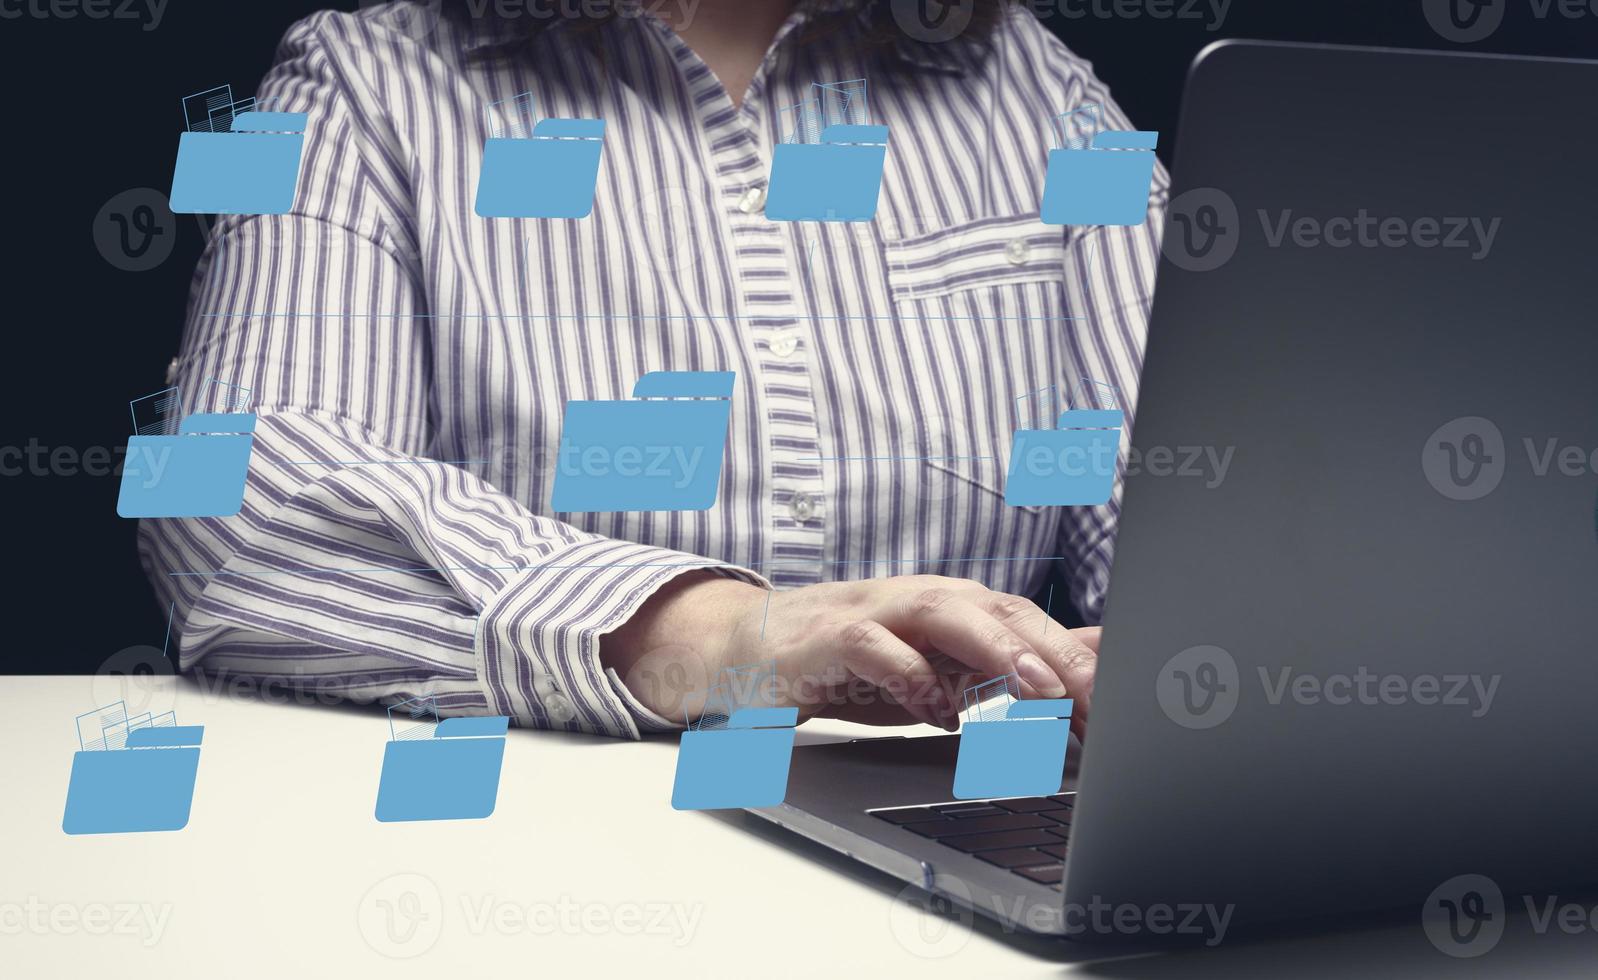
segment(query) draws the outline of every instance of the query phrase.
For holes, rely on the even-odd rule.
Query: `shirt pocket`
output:
[[[1046,427],[1054,404],[1051,391],[1040,391],[1066,377],[1076,322],[1067,306],[1063,277],[1069,252],[1066,228],[1045,225],[1034,215],[985,218],[884,243],[889,286],[900,333],[912,355],[908,360],[925,371],[911,386],[922,423],[928,466],[970,486],[978,494],[1002,505],[1005,470],[1015,429]],[[1009,508],[999,518],[1003,524],[1020,515],[1032,517],[1054,509],[1030,506]]]

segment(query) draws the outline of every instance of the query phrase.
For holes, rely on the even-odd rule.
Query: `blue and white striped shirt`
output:
[[[804,1],[781,29],[740,107],[676,33],[652,17],[619,17],[578,40],[567,27],[514,37],[500,26],[445,19],[423,33],[388,5],[354,14],[322,12],[292,27],[259,94],[310,116],[295,208],[287,215],[221,218],[194,279],[177,380],[189,392],[211,377],[250,388],[259,420],[243,510],[232,518],[145,521],[140,550],[159,595],[177,600],[182,668],[248,676],[363,700],[433,695],[449,713],[506,713],[523,725],[628,736],[668,728],[598,664],[599,643],[663,583],[689,567],[716,566],[774,588],[913,572],[973,578],[996,590],[1030,595],[1061,555],[1077,609],[1096,622],[1106,585],[1119,506],[1051,508],[1005,506],[1003,478],[1011,431],[1046,421],[1022,394],[1083,377],[1109,382],[1134,401],[1168,184],[1158,171],[1144,226],[1059,228],[1038,221],[1052,115],[1087,101],[1104,105],[1106,127],[1131,128],[1086,65],[1026,13],[1012,13],[990,38],[863,47],[860,10],[846,0]],[[548,506],[566,400],[623,398],[649,370],[732,370],[737,379],[717,504],[706,512],[553,514]],[[774,223],[761,214],[780,108],[802,101],[811,82],[868,78],[871,120],[892,133],[876,219],[859,223]],[[607,126],[593,213],[583,220],[482,219],[473,213],[487,103],[532,91],[541,117],[602,117]]]

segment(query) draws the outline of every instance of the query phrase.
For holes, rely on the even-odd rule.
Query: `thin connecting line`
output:
[[[167,659],[172,625],[175,609],[175,599],[173,599],[169,608],[169,617],[166,629],[166,635],[163,642],[163,657]]]
[[[500,313],[492,314],[368,313],[325,311],[220,311],[199,314],[199,318],[276,318],[317,317],[359,319],[431,319],[454,320],[478,319],[497,320],[538,319],[701,320],[762,321],[807,320],[870,321],[892,319],[937,321],[1016,322],[1047,322],[1085,320],[1082,316],[1017,315],[986,315],[918,314],[900,312],[884,314],[828,315],[793,312],[717,314],[565,313]]]
[[[374,567],[337,569],[275,569],[251,572],[220,570],[186,570],[169,572],[169,577],[262,577],[274,575],[338,575],[372,573],[438,572],[469,570],[529,571],[553,569],[677,567],[688,568],[736,568],[813,567],[817,565],[935,564],[1064,560],[1066,556],[1039,555],[1035,556],[989,557],[966,556],[941,559],[866,559],[823,561],[795,560],[745,563],[738,565],[728,562],[703,561],[695,562],[647,562],[624,565],[608,562],[564,564],[533,564],[511,565],[469,564],[441,566]]]
[[[813,457],[796,457],[794,461],[816,461],[829,460],[866,461],[909,461],[932,460],[990,460],[998,457],[992,456],[815,456]]]
[[[1040,636],[1045,635],[1050,621],[1052,617],[1052,598],[1055,584],[1051,583],[1047,595],[1045,611],[1045,621]]]
[[[421,458],[423,459],[389,460],[325,460],[285,461],[284,465],[300,466],[323,465],[353,466],[366,465],[406,465],[439,464],[452,465],[483,464],[489,462],[485,459],[439,460]]]

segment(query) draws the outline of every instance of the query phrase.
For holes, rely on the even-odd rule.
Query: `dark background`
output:
[[[331,4],[353,10],[355,3],[170,0],[156,29],[145,30],[148,20],[21,17],[0,22],[0,78],[9,97],[8,233],[2,236],[13,342],[12,382],[0,389],[0,417],[8,422],[0,447],[45,447],[35,458],[48,465],[51,452],[113,451],[125,444],[131,425],[125,403],[164,386],[164,371],[178,344],[188,280],[202,246],[202,222],[189,214],[171,219],[172,253],[153,270],[125,271],[103,257],[95,235],[96,216],[112,197],[131,188],[169,189],[183,95],[228,81],[239,98],[250,93],[271,62],[277,40],[292,21]],[[54,472],[33,476],[24,457],[22,475],[0,475],[14,569],[8,606],[19,634],[0,650],[0,673],[88,673],[125,646],[160,643],[166,620],[138,566],[132,522],[116,516],[117,477]],[[1580,57],[1598,55],[1598,17],[1536,19],[1532,0],[1508,0],[1503,24],[1491,38],[1469,47],[1449,43],[1430,28],[1418,0],[1234,0],[1219,31],[1207,31],[1208,5],[1197,20],[1115,16],[1116,0],[1067,0],[1070,9],[1091,11],[1075,20],[1054,15],[1045,20],[1075,51],[1089,58],[1139,128],[1174,132],[1186,67],[1200,49],[1218,38],[1237,37]]]

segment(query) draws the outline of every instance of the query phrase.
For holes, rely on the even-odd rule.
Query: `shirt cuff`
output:
[[[710,570],[769,589],[771,584],[755,572],[699,556],[611,539],[597,538],[572,545],[524,571],[490,601],[481,614],[475,642],[478,675],[491,707],[526,726],[635,738],[643,731],[667,731],[682,727],[642,707],[614,674],[599,664],[599,639],[625,622],[662,585],[687,571]]]

